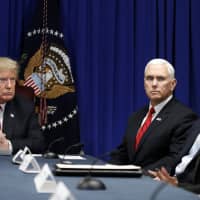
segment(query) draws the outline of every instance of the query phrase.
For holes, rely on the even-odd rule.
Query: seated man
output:
[[[0,57],[0,155],[8,155],[16,153],[19,149],[23,149],[27,145],[33,153],[41,153],[44,149],[44,141],[43,136],[40,130],[37,117],[34,111],[34,107],[33,102],[21,96],[15,95],[15,86],[17,78],[18,70],[19,66],[14,60],[4,57]]]
[[[190,135],[187,140],[185,146],[183,150],[180,154],[182,157],[181,161],[177,166],[175,170],[175,176],[170,176],[166,169],[162,166],[160,170],[154,171],[148,170],[149,174],[156,178],[157,180],[161,180],[171,184],[175,186],[178,186],[186,189],[193,192],[200,194],[200,119],[195,122],[194,123],[193,125],[188,131]],[[186,154],[185,156],[186,152],[188,152],[187,155]]]
[[[149,104],[133,114],[129,119],[127,128],[121,145],[111,155],[111,163],[118,164],[132,164],[139,165],[144,169],[152,169],[159,168],[164,165],[170,173],[173,173],[178,162],[177,155],[182,149],[187,137],[186,130],[191,126],[193,121],[197,118],[197,115],[190,109],[181,103],[173,96],[173,92],[176,86],[175,72],[173,66],[167,61],[163,59],[154,59],[147,63],[144,73],[144,86],[146,94],[150,100]]]

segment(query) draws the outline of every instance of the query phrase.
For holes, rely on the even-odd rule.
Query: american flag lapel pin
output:
[[[161,121],[163,120],[159,117],[157,117],[156,119],[157,121]]]
[[[10,117],[13,118],[16,116],[12,113],[10,113]]]

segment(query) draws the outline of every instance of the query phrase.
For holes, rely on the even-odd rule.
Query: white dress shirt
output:
[[[3,124],[3,116],[5,105],[6,104],[0,104],[0,130],[2,130]]]
[[[156,120],[163,120],[158,118],[157,119],[156,117],[166,104],[173,98],[173,95],[170,95],[168,98],[159,104],[155,106],[154,107],[155,112],[152,117],[152,121],[156,118]],[[148,111],[142,122],[140,126],[142,126],[144,123],[148,115]],[[152,106],[151,103],[149,106],[149,111]]]
[[[10,140],[8,140],[9,145],[9,149],[7,151],[3,150],[0,148],[0,155],[11,155],[12,153],[13,148]],[[0,131],[4,132],[2,131],[3,125],[3,119],[5,107],[6,104],[1,104],[0,107],[1,105],[0,118],[0,126],[1,130]],[[5,132],[4,134],[6,134]]]
[[[175,174],[178,175],[184,172],[184,171],[189,164],[195,156],[198,151],[199,151],[200,147],[200,133],[199,133],[195,140],[195,141],[190,149],[189,153],[187,155],[183,156],[180,163],[176,166],[175,170]]]

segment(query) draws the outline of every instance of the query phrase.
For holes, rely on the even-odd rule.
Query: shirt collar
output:
[[[2,111],[4,111],[6,103],[2,104],[0,104],[0,105],[2,109]]]
[[[170,95],[169,97],[157,105],[155,107],[154,105],[155,113],[159,113],[162,109],[173,97],[173,95]],[[149,105],[149,109],[152,107],[150,103]]]

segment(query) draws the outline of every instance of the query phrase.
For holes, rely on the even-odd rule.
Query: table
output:
[[[130,178],[108,177],[99,177],[97,178],[103,181],[107,188],[106,190],[99,191],[81,190],[77,189],[77,183],[84,177],[64,176],[55,176],[56,182],[63,181],[77,200],[100,200],[104,199],[115,200],[132,200],[137,199],[146,200],[159,200],[157,199],[168,200],[178,199],[185,200],[199,200],[198,196],[192,193],[186,191],[180,188],[173,187],[169,185],[165,184],[158,194],[152,199],[151,199],[152,195],[159,186],[160,188],[161,182],[153,181],[151,178],[143,176],[140,178]],[[38,199],[41,200],[49,198],[50,194],[38,193],[37,194],[33,180],[36,174],[28,174],[24,173],[18,169],[18,165],[11,164],[11,156],[0,156],[0,175],[1,179],[0,184],[0,196],[2,200],[9,200],[13,199],[20,200],[34,200]],[[59,161],[55,159],[50,160],[42,158],[36,158],[36,159],[42,168],[44,163],[48,163],[50,167],[51,167]]]

